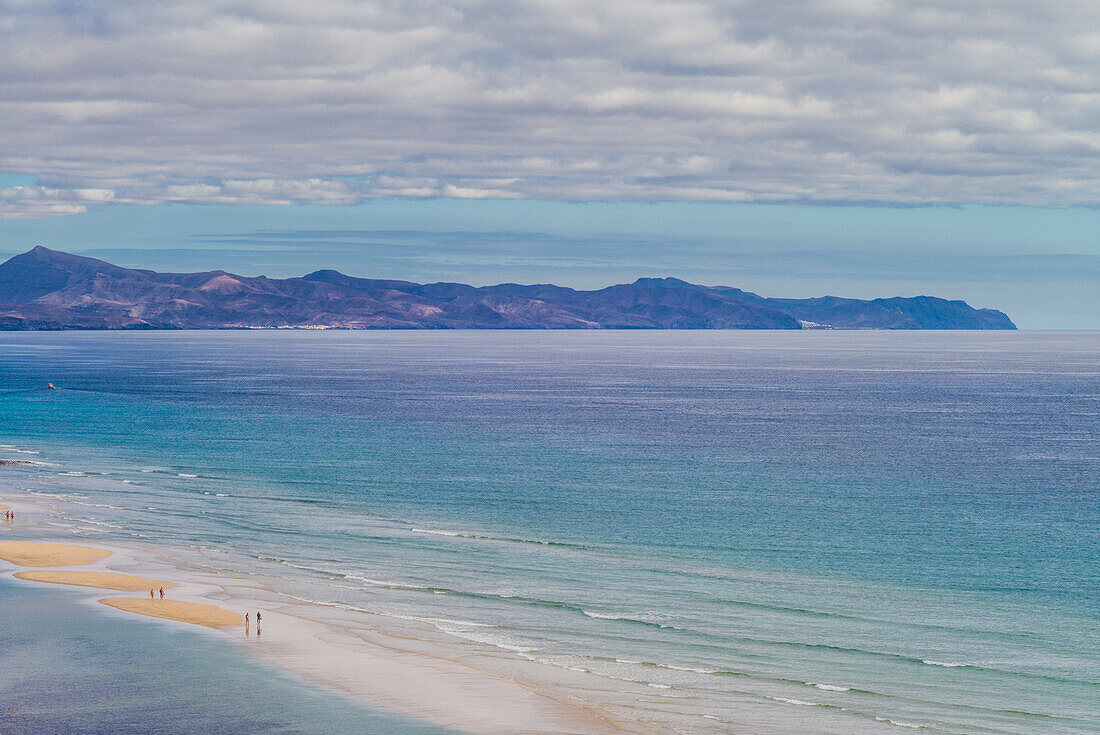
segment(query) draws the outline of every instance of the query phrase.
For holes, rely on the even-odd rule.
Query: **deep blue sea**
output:
[[[0,343],[0,458],[32,458],[50,464],[0,470],[0,500],[16,506],[21,493],[57,507],[57,533],[198,552],[215,548],[224,567],[268,577],[286,594],[392,617],[432,621],[442,637],[520,658],[558,682],[563,671],[587,676],[572,694],[590,696],[620,715],[681,733],[904,733],[1100,733],[1100,333],[842,332],[230,332],[5,334]]]

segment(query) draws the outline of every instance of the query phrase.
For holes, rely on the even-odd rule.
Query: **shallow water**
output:
[[[168,624],[112,614],[89,600],[99,596],[55,587],[41,589],[0,578],[0,609],[4,614],[0,652],[0,730],[6,735],[57,733],[88,735],[127,733],[172,733],[178,735],[250,735],[260,733],[272,735],[447,735],[448,731],[374,712],[317,686],[310,685],[226,647],[224,640]]]
[[[58,505],[60,534],[165,545],[233,575],[248,571],[293,598],[424,622],[445,636],[541,663],[549,682],[583,669],[614,711],[691,732],[885,732],[918,727],[941,732],[1086,733],[1100,728],[1100,495],[1097,446],[1100,337],[1097,333],[749,333],[745,332],[493,333],[218,332],[135,334],[6,334],[0,337],[0,457],[50,462],[37,468],[4,470],[23,489]]]

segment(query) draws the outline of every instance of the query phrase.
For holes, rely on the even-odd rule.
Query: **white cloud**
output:
[[[59,189],[34,186],[17,186],[0,189],[0,219],[19,219],[74,214],[87,211],[88,206],[110,202],[114,199],[114,192],[109,189],[82,188]]]
[[[0,171],[37,174],[40,187],[0,190],[0,218],[66,214],[101,202],[348,203],[380,196],[470,196],[581,199],[787,200],[1100,204],[1100,5],[1092,0],[953,2],[942,0],[636,0],[627,4],[581,0],[312,0],[308,3],[193,0],[187,3],[123,0],[101,4],[0,0]]]

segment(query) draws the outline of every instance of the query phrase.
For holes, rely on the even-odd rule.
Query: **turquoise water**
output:
[[[218,563],[275,579],[286,594],[388,615],[434,621],[440,632],[562,671],[582,670],[598,681],[615,711],[688,732],[890,732],[917,727],[951,733],[1091,733],[1100,731],[1100,496],[1098,466],[1100,333],[478,333],[220,332],[133,334],[6,334],[0,337],[0,436],[9,458],[31,457],[53,464],[8,473],[22,489],[64,502],[58,532],[192,550],[209,547],[232,552]]]

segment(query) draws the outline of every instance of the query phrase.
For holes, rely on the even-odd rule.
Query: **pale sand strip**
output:
[[[149,616],[212,627],[235,625],[241,625],[244,621],[242,616],[234,612],[210,605],[172,600],[154,600],[139,598],[106,598],[99,601],[104,604],[122,610]]]
[[[473,657],[453,656],[417,638],[397,638],[366,628],[351,628],[274,612],[264,618],[279,634],[264,638],[264,645],[258,649],[275,661],[311,679],[358,696],[375,706],[436,723],[455,730],[486,735],[653,735],[661,731],[645,723],[621,723],[595,705],[530,685],[514,667],[494,672],[474,665]]]
[[[516,677],[514,671],[483,671],[462,660],[438,655],[418,640],[397,640],[383,634],[302,620],[305,629],[293,633],[295,617],[275,613],[272,618],[285,635],[264,642],[274,660],[304,675],[366,699],[376,706],[436,722],[456,729],[488,735],[616,735],[653,732],[652,728],[617,722],[597,708],[569,697],[561,697],[535,689]],[[151,600],[145,596],[101,599],[102,604],[127,612],[214,628],[242,626],[244,620],[241,614],[212,605],[172,600]],[[0,542],[0,559],[30,566],[88,563],[108,556],[111,552],[90,547],[34,542]],[[66,570],[21,571],[15,575],[24,580],[116,589],[145,591],[170,584],[154,579],[110,572]]]
[[[10,541],[12,542],[0,542],[0,559],[19,566],[43,567],[52,566],[69,566],[89,564],[107,557],[111,555],[111,551],[84,546],[64,544]]]
[[[30,581],[80,586],[123,591],[145,591],[156,588],[171,588],[177,586],[173,583],[137,576],[105,572],[51,571],[31,571],[19,572],[13,575],[17,578]]]
[[[339,634],[330,626],[316,621],[307,625],[321,632],[320,638],[287,636],[286,648],[273,658],[305,675],[370,700],[372,704],[462,730],[490,735],[604,735],[651,732],[650,727],[628,725],[610,720],[605,713],[582,702],[541,692],[521,681],[510,672],[490,672],[425,651],[403,650],[372,641],[348,631]],[[121,611],[214,628],[243,625],[241,614],[211,605],[171,600],[153,600],[142,598],[105,598],[98,601]],[[63,566],[89,563],[108,557],[112,552],[85,546],[35,542],[0,542],[0,559],[26,566]],[[122,578],[141,591],[169,585],[158,580],[106,572],[82,572],[66,570],[38,570],[18,573],[25,580],[114,588]],[[330,645],[333,637],[341,639],[335,649]],[[294,618],[275,615],[285,623]],[[319,669],[305,661],[323,664]]]
[[[2,504],[0,504],[0,511],[5,511],[10,510],[10,507],[6,505]]]

